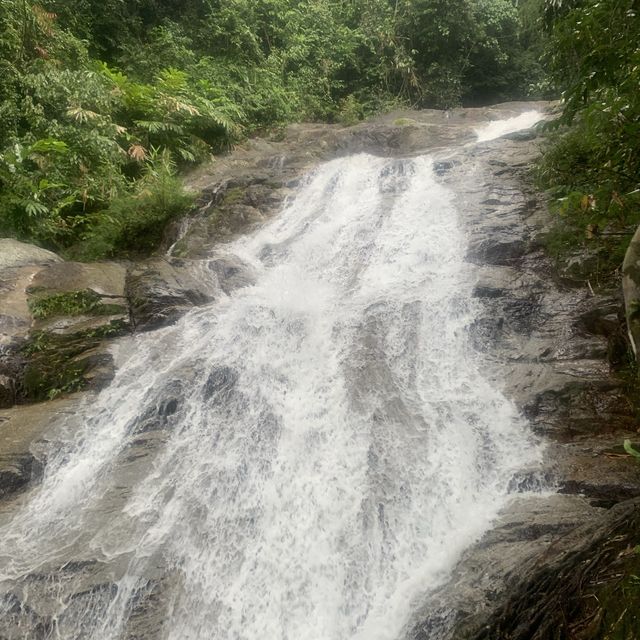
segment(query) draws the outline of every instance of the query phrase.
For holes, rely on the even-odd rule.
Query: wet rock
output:
[[[229,367],[224,366],[213,369],[210,373],[204,386],[204,399],[207,401],[214,401],[221,404],[229,400],[238,379],[238,373]]]
[[[11,264],[19,264],[1,270],[0,300],[4,312],[0,319],[0,407],[7,407],[19,402],[44,400],[60,393],[72,391],[86,385],[96,388],[105,384],[112,378],[111,356],[104,350],[98,354],[96,349],[104,338],[121,335],[126,329],[130,315],[124,289],[126,268],[113,262],[87,264],[62,262],[58,257],[25,244]],[[79,313],[78,296],[91,297],[92,303],[85,313]],[[36,264],[23,264],[27,260],[41,260]],[[45,317],[35,318],[37,307]]]
[[[580,637],[586,640],[600,637],[601,625],[595,614],[604,614],[598,595],[602,590],[602,582],[615,566],[621,566],[621,557],[637,544],[637,532],[640,525],[640,500],[635,499],[620,504],[568,532],[547,550],[544,564],[531,566],[510,581],[509,595],[506,601],[479,626],[478,621],[459,625],[459,638],[469,640],[546,640],[550,638],[565,640],[576,637],[576,630],[582,628]],[[636,635],[625,635],[630,639]],[[633,606],[633,600],[626,601]]]
[[[640,490],[636,481],[626,486],[620,483],[612,484],[596,484],[582,481],[570,480],[561,483],[559,489],[559,493],[577,494],[589,497],[591,505],[603,508],[608,509],[616,504],[640,496]]]
[[[528,142],[534,140],[538,137],[538,132],[533,128],[524,130],[511,133],[504,136],[506,139],[518,142]]]
[[[20,396],[20,389],[21,381],[24,375],[25,359],[21,351],[23,341],[17,340],[13,340],[7,344],[0,344],[0,409],[13,406],[18,400]]]
[[[22,401],[41,401],[82,389],[98,390],[110,382],[115,373],[113,358],[105,339],[121,335],[129,330],[120,320],[114,320],[108,324],[89,330],[66,334],[35,332],[25,344],[23,350],[25,362],[18,399]]]
[[[31,640],[46,640],[52,636],[54,626],[52,621],[47,617],[41,616],[33,609],[23,602],[14,593],[9,593],[0,597],[0,639],[5,640],[23,640],[26,636]],[[25,636],[25,629],[29,635]]]
[[[12,406],[19,399],[21,383],[24,371],[25,360],[22,354],[22,349],[31,327],[32,319],[27,300],[26,290],[35,274],[42,268],[41,264],[0,268],[0,408]]]
[[[480,352],[486,352],[495,346],[499,340],[502,334],[504,326],[504,318],[488,318],[484,317],[478,319],[473,322],[469,329],[471,341],[475,349]]]
[[[179,380],[174,380],[164,387],[161,401],[148,407],[136,422],[133,433],[138,435],[161,430],[170,429],[173,422],[173,417],[182,406],[184,398],[185,392],[183,381]]]
[[[171,604],[172,591],[178,578],[170,574],[152,580],[148,580],[146,585],[136,591],[133,596],[130,603],[131,613],[127,621],[124,636],[124,640],[154,640],[161,637],[167,614]]]
[[[62,565],[43,565],[35,572],[24,574],[13,583],[13,591],[0,596],[0,638],[39,638],[48,639],[56,636],[67,639],[85,637],[87,615],[104,615],[118,593],[118,588],[113,579],[113,572],[105,569],[105,565],[93,559],[70,560]]]
[[[59,256],[52,252],[30,244],[25,243],[9,238],[0,238],[0,271],[9,268],[15,268],[33,265],[47,265],[63,261]]]
[[[201,167],[189,176],[186,186],[204,194],[199,204],[200,212],[192,218],[187,232],[175,243],[171,255],[188,258],[205,258],[210,255],[212,247],[262,223],[280,210],[282,204],[307,170],[319,162],[343,155],[363,152],[388,157],[405,157],[476,139],[475,129],[488,121],[518,115],[524,109],[548,109],[549,103],[513,103],[473,109],[398,111],[385,114],[353,126],[301,123],[288,126],[282,139],[274,140],[256,139],[248,140],[227,157],[217,157],[214,165]],[[449,158],[437,162],[435,172],[444,178],[455,169],[458,158]]]
[[[23,453],[11,455],[0,454],[0,500],[23,489],[31,482],[40,478],[43,470],[39,461],[31,453]]]
[[[473,291],[473,296],[480,298],[499,298],[504,295],[504,289],[490,287],[484,286],[476,286]]]
[[[471,328],[472,343],[478,351],[489,352],[498,365],[488,371],[528,419],[534,432],[546,439],[543,467],[516,475],[510,483],[510,492],[558,490],[563,494],[519,498],[506,509],[496,527],[462,557],[449,584],[429,596],[410,637],[426,640],[485,640],[573,638],[570,631],[585,612],[567,605],[567,588],[591,561],[599,562],[601,548],[618,538],[613,530],[627,518],[633,523],[636,516],[618,511],[627,499],[640,495],[640,470],[622,448],[624,438],[637,438],[637,418],[623,382],[612,367],[622,361],[626,348],[619,300],[615,293],[595,296],[583,279],[577,280],[557,272],[535,238],[546,228],[548,212],[526,193],[526,165],[536,154],[534,146],[517,139],[489,143],[469,153],[482,160],[480,176],[459,195],[466,205],[471,242],[467,258],[479,276],[474,292],[480,315]],[[447,172],[443,180],[464,185],[465,162]],[[618,551],[634,543],[623,532]],[[585,267],[584,256],[576,256],[576,275]],[[500,173],[500,189],[495,189],[495,173]],[[571,555],[578,548],[584,553]]]
[[[533,428],[542,435],[570,438],[582,435],[609,433],[613,430],[629,429],[635,424],[632,409],[620,384],[614,381],[609,384],[604,383],[597,386],[590,386],[586,380],[582,382],[574,380],[562,386],[552,386],[534,396],[531,402],[523,407],[524,414],[531,420]]]
[[[124,299],[125,295],[125,285],[126,267],[121,264],[112,262],[81,263],[77,262],[59,262],[40,270],[33,280],[31,289],[37,291],[41,289],[47,292],[64,292],[82,290],[91,290],[104,297]]]
[[[472,239],[469,270],[476,268],[480,276],[476,290],[477,304],[484,308],[475,329],[477,349],[490,349],[503,368],[498,379],[504,391],[529,416],[535,429],[551,439],[542,471],[521,474],[510,483],[514,493],[560,485],[567,495],[520,497],[503,515],[503,520],[463,557],[449,584],[433,596],[416,620],[415,637],[433,640],[445,626],[457,638],[474,637],[495,622],[493,640],[500,638],[501,625],[517,619],[509,614],[492,616],[513,595],[519,595],[518,624],[534,621],[541,611],[528,618],[527,594],[534,593],[540,603],[548,595],[539,588],[518,587],[525,583],[558,587],[537,578],[539,570],[562,578],[563,567],[552,563],[584,545],[589,536],[600,541],[589,553],[597,555],[603,533],[617,516],[612,504],[636,491],[633,461],[613,447],[601,449],[602,431],[610,434],[612,443],[623,439],[620,426],[632,428],[634,417],[618,381],[611,374],[602,346],[616,331],[613,310],[604,308],[578,280],[567,290],[536,245],[535,235],[545,224],[538,202],[518,190],[537,149],[519,139],[488,143],[439,171],[442,182],[464,181],[464,164],[478,157],[487,162],[487,173],[469,183],[470,218],[482,218],[478,225],[466,220]],[[175,256],[210,258],[212,246],[266,220],[278,207],[308,164],[342,153],[362,151],[401,156],[446,144],[466,130],[470,141],[478,118],[498,112],[489,110],[396,114],[353,128],[300,125],[290,128],[288,142],[252,141],[230,157],[218,160],[216,170],[204,167],[191,178],[192,185],[204,188],[201,208],[175,246]],[[125,295],[131,300],[134,323],[143,330],[166,325],[191,308],[252,282],[247,267],[228,258],[196,261],[155,258],[130,268]],[[159,442],[183,409],[188,388],[177,383],[162,395],[162,401],[149,408],[131,452],[131,478],[138,478],[141,457],[155,437]],[[207,402],[225,405],[236,392],[237,373],[222,366],[199,375],[206,380],[202,393]],[[149,619],[161,629],[163,606],[155,606],[152,588],[139,596],[138,621],[129,628],[131,638],[145,637]],[[104,607],[114,595],[113,583],[103,577],[92,586],[74,587],[75,601]],[[263,437],[278,428],[276,418],[266,415],[255,432]],[[567,570],[589,564],[592,556],[577,556]],[[497,173],[504,184],[488,193],[487,186]],[[15,465],[30,451],[18,446],[13,453]],[[573,535],[587,523],[598,522],[598,527]],[[65,330],[58,324],[49,326],[50,331]],[[193,373],[185,372],[185,381],[193,380]],[[36,619],[24,623],[37,629]]]
[[[619,333],[621,329],[621,323],[619,315],[622,306],[620,301],[611,302],[608,300],[603,300],[597,307],[589,309],[580,315],[576,321],[576,325],[584,331],[594,335],[602,335],[607,337],[611,335]]]
[[[43,457],[34,451],[36,442],[54,427],[58,420],[63,420],[73,409],[78,400],[77,398],[70,397],[63,399],[59,399],[45,405],[32,405],[0,410],[0,500],[5,500],[28,488],[32,484],[40,479],[43,469]]]
[[[493,529],[485,534],[479,543],[464,553],[449,582],[431,594],[423,610],[417,613],[409,637],[415,640],[451,639],[465,640],[485,626],[492,615],[509,597],[513,583],[519,580],[536,565],[549,549],[587,521],[598,517],[603,510],[594,508],[581,496],[557,495],[543,500],[537,497],[518,497]]]
[[[124,265],[113,262],[90,263],[62,262],[43,268],[35,275],[28,290],[30,305],[49,300],[56,296],[62,301],[67,294],[72,304],[74,300],[73,296],[83,292],[95,297],[95,304],[86,314],[66,313],[62,303],[60,311],[52,313],[50,317],[36,320],[33,327],[37,330],[54,331],[61,334],[74,333],[87,329],[100,327],[116,319],[127,322],[129,313],[125,287],[127,269]]]
[[[523,240],[518,239],[499,241],[492,239],[483,239],[478,243],[473,243],[470,247],[467,258],[471,262],[483,264],[506,266],[515,265],[521,260],[525,253],[526,249],[526,244]]]
[[[57,616],[56,628],[61,637],[76,638],[78,633],[83,627],[83,620],[89,611],[92,619],[103,619],[118,594],[118,586],[110,581],[102,584],[93,585],[86,590],[74,593],[68,599],[61,614]]]
[[[434,163],[433,167],[435,173],[439,176],[443,176],[456,165],[454,161],[439,161]]]
[[[208,274],[202,264],[185,260],[154,258],[135,265],[130,271],[127,278],[127,294],[131,307],[131,317],[136,330],[145,331],[172,324],[191,308],[211,302],[216,296],[219,290],[215,279]]]
[[[98,345],[97,347],[84,351],[80,356],[75,358],[74,361],[82,372],[85,388],[97,391],[107,386],[113,379],[115,375],[115,369],[113,356],[107,349],[106,345]]]
[[[521,333],[529,335],[535,325],[545,320],[539,316],[542,312],[540,300],[535,294],[531,294],[527,297],[521,298],[502,299],[504,303],[503,307],[508,324],[514,332]]]
[[[279,211],[290,190],[277,176],[271,179],[259,172],[223,178],[219,183],[206,187],[200,206],[199,213],[191,221],[187,230],[172,248],[171,255],[183,258],[208,258],[214,245],[229,241],[229,240],[261,223]]]
[[[226,256],[208,261],[208,268],[216,275],[218,283],[222,291],[227,295],[237,289],[254,284],[254,278],[248,266],[234,256]]]

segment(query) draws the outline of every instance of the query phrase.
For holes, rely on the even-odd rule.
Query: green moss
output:
[[[115,321],[103,326],[69,335],[61,335],[44,332],[35,332],[22,350],[27,360],[23,381],[23,396],[26,401],[40,401],[54,398],[62,394],[79,390],[86,386],[87,363],[77,360],[82,354],[98,346],[104,338],[121,335],[127,330],[123,321]]]
[[[85,386],[82,367],[76,366],[60,366],[44,367],[29,365],[25,371],[24,380],[24,388],[27,399],[34,401],[53,399],[65,393],[70,393],[79,390]]]
[[[99,339],[95,339],[70,336],[59,336],[51,334],[41,333],[34,337],[24,350],[28,357],[28,363],[25,370],[23,385],[25,398],[31,401],[40,401],[53,398],[63,393],[78,390],[84,386],[83,369],[74,361],[75,357],[99,344]]]
[[[221,206],[229,206],[240,203],[244,199],[246,191],[246,188],[242,187],[233,187],[235,188],[228,189],[225,193]]]
[[[94,311],[94,315],[118,315],[127,314],[128,310],[125,306],[121,305],[113,304],[100,304]]]
[[[393,121],[394,126],[406,126],[410,125],[415,124],[415,120],[408,118],[399,118]]]
[[[83,291],[75,291],[58,293],[33,299],[29,301],[29,307],[34,318],[41,319],[45,319],[51,317],[64,315],[73,316],[91,313],[100,303],[100,296],[94,292],[89,290]]]
[[[29,307],[34,319],[45,319],[58,316],[97,315],[113,315],[126,313],[126,308],[120,305],[102,303],[100,295],[91,290],[80,290],[60,293],[34,298],[29,301]]]

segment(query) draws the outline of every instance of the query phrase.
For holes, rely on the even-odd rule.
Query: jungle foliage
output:
[[[551,142],[539,166],[541,184],[551,190],[560,221],[553,236],[555,249],[561,252],[580,244],[589,248],[604,276],[614,276],[620,268],[626,247],[640,221],[640,60],[640,2],[636,0],[548,0],[545,17],[549,35],[548,58],[550,73],[563,92],[561,117],[554,123],[548,137]]]
[[[176,173],[227,148],[248,134],[302,119],[350,123],[396,104],[443,107],[503,100],[526,95],[541,74],[523,12],[513,0],[163,0],[40,0],[0,0],[0,233],[25,238],[84,259],[151,250],[164,223],[189,207],[189,196],[182,191]]]

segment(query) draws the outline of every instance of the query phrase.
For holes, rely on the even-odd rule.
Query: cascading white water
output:
[[[530,110],[513,117],[502,120],[496,120],[477,129],[476,132],[478,142],[484,142],[494,140],[507,134],[532,127],[544,118],[540,111],[536,110]]]
[[[510,402],[483,377],[480,356],[469,347],[467,330],[474,318],[473,281],[464,259],[465,241],[451,192],[436,180],[429,157],[395,160],[359,155],[330,161],[311,174],[297,196],[270,225],[226,248],[252,267],[255,283],[187,315],[176,326],[132,339],[123,348],[130,353],[110,387],[85,408],[76,438],[51,455],[42,485],[0,534],[1,590],[52,621],[47,637],[103,640],[142,637],[178,640],[396,640],[426,592],[444,581],[462,551],[485,530],[507,499],[507,486],[514,472],[536,458],[536,446],[523,446],[528,430]],[[162,595],[156,631],[140,628],[139,601],[157,592]],[[29,629],[17,629],[12,638],[29,638]],[[3,607],[7,612],[16,601],[5,596]]]

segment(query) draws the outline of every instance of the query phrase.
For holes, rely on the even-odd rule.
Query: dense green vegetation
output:
[[[149,252],[158,244],[167,221],[189,209],[191,201],[176,176],[180,171],[234,145],[246,135],[268,131],[295,120],[352,122],[395,105],[442,108],[564,92],[563,110],[538,175],[543,185],[551,190],[561,222],[549,245],[559,252],[586,242],[605,272],[619,265],[627,236],[640,220],[638,173],[640,34],[637,0],[217,0],[84,0],[72,3],[61,0],[0,0],[0,233],[28,239],[80,259]]]
[[[550,143],[540,166],[539,174],[542,185],[550,189],[560,220],[551,238],[551,247],[561,254],[576,248],[588,249],[592,258],[579,275],[605,283],[619,271],[627,245],[640,221],[640,54],[640,2],[636,0],[611,0],[607,2],[596,0],[553,0],[546,5],[546,17],[549,31],[548,58],[550,73],[563,91],[562,115],[549,132]]]
[[[542,78],[536,55],[530,11],[513,0],[189,0],[84,0],[72,3],[62,0],[0,0],[0,233],[29,239],[81,259],[148,251],[158,242],[163,224],[189,207],[189,197],[181,189],[175,173],[229,147],[246,135],[303,119],[350,123],[396,104],[443,107],[525,96]]]

